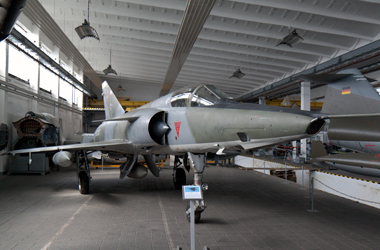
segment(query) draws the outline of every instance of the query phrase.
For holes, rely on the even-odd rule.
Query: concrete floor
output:
[[[185,216],[186,201],[183,201],[181,191],[174,190],[170,169],[162,169],[160,178],[155,178],[150,174],[142,180],[118,180],[118,170],[92,170],[93,179],[89,195],[79,195],[74,167],[43,176],[37,175],[22,175],[0,176],[0,249],[171,249],[179,245],[183,249],[190,249],[190,228]],[[316,213],[306,212],[310,207],[309,199],[305,198],[309,193],[305,190],[300,190],[298,183],[283,184],[284,180],[252,171],[210,166],[205,171],[204,179],[209,185],[209,191],[204,194],[208,207],[202,215],[201,223],[196,225],[196,249],[203,249],[204,244],[212,249],[379,249],[380,241],[380,210],[319,191],[315,191],[315,208],[320,212]],[[191,184],[192,176],[188,175],[188,184]]]

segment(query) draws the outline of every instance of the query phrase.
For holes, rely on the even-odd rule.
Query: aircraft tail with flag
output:
[[[342,115],[353,114],[357,114],[380,113],[380,96],[379,94],[370,83],[368,79],[357,69],[351,69],[343,70],[335,74],[315,74],[301,75],[296,78],[301,79],[314,83],[319,83],[328,84],[326,91],[323,107],[321,112],[327,114],[333,115],[337,114]]]
[[[376,113],[380,113],[380,96],[379,94],[370,83],[368,79],[357,69],[349,69],[338,72],[336,75],[346,76],[333,83],[329,84],[326,91],[324,104],[322,109],[322,113],[330,114],[353,114]]]

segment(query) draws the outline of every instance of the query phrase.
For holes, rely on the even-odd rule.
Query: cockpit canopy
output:
[[[212,85],[199,85],[195,86],[185,87],[173,93],[171,100],[171,107],[195,107],[210,106],[215,104],[218,102],[225,102],[226,100],[233,101],[233,99],[223,92]]]

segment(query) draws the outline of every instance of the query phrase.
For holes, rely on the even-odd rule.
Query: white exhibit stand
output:
[[[191,246],[191,250],[195,250],[195,216],[194,205],[194,201],[203,199],[202,188],[199,186],[188,185],[190,186],[182,186],[183,201],[184,200],[190,200],[190,234]]]

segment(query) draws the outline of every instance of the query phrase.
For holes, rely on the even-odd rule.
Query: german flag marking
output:
[[[350,87],[344,87],[346,88],[342,88],[342,95],[350,94],[351,92]]]

